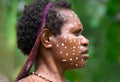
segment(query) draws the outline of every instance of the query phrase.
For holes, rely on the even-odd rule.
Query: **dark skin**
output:
[[[89,43],[88,39],[87,39],[81,34],[83,30],[82,24],[79,19],[76,15],[72,10],[65,9],[61,9],[59,12],[61,16],[63,16],[66,20],[67,22],[64,23],[61,30],[61,34],[56,36],[56,37],[47,29],[43,29],[41,33],[41,39],[40,37],[41,42],[41,46],[40,47],[38,56],[36,62],[36,68],[35,72],[39,74],[40,74],[47,79],[48,79],[53,82],[66,82],[65,78],[64,77],[64,72],[68,69],[75,69],[84,67],[86,64],[86,60],[90,57],[87,54],[88,50],[87,46]],[[46,82],[45,80],[40,78],[40,77],[33,75],[31,75],[21,80],[20,82]]]

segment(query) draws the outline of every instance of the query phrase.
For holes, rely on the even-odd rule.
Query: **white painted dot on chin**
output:
[[[68,60],[64,59],[62,61],[64,62]]]
[[[72,61],[72,58],[68,59],[71,61]]]
[[[81,61],[83,62],[84,60],[82,57]]]
[[[75,64],[76,68],[78,65],[79,64]]]
[[[80,66],[83,67],[83,65]]]

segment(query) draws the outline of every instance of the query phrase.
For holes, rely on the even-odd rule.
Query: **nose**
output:
[[[81,45],[84,46],[88,46],[89,42],[89,40],[83,36],[81,40]]]

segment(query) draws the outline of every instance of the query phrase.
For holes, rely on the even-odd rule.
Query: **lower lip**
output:
[[[81,59],[84,59],[84,61],[88,59],[89,59],[89,55],[87,54],[81,54]]]

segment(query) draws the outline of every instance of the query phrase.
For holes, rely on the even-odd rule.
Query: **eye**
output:
[[[78,36],[82,34],[82,30],[81,29],[74,32],[75,37],[76,36]]]

